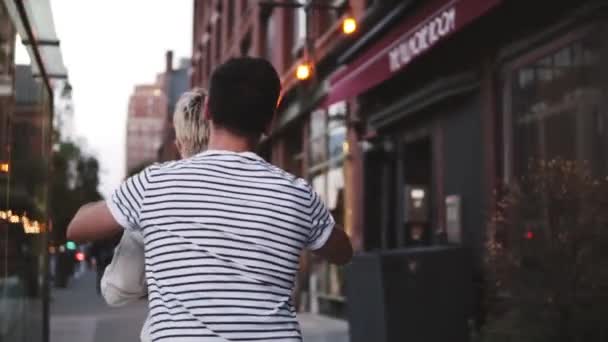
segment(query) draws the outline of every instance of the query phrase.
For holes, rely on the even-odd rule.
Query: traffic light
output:
[[[75,250],[77,247],[75,242],[71,241],[67,241],[66,244],[67,251],[68,250]]]
[[[79,251],[75,255],[75,259],[80,262],[85,260],[85,256],[84,253]]]

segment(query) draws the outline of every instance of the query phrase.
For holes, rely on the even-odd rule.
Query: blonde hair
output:
[[[176,138],[180,144],[184,152],[187,156],[191,156],[200,152],[205,149],[208,141],[208,126],[204,118],[202,113],[207,95],[206,89],[195,88],[181,95],[176,105],[173,117],[173,123],[175,128]]]

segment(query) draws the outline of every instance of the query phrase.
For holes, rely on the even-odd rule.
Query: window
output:
[[[23,37],[17,37],[15,26],[4,5],[0,2],[0,165],[0,289],[0,341],[45,341],[45,327],[49,319],[47,311],[48,297],[44,295],[49,287],[50,274],[54,275],[55,284],[61,286],[62,276],[49,260],[49,248],[65,242],[65,221],[54,220],[55,228],[52,233],[48,229],[51,218],[59,218],[54,209],[59,202],[55,185],[67,179],[67,159],[53,158],[51,144],[53,137],[58,135],[53,133],[53,124],[50,120],[52,111],[57,111],[57,115],[62,115],[62,106],[53,107],[53,94],[45,85],[45,79],[33,76],[40,67],[30,55],[35,46],[28,50],[21,42]],[[61,177],[59,170],[65,171],[65,177]],[[53,165],[53,177],[48,173]],[[16,52],[22,56],[16,59]],[[16,66],[15,59],[20,62]],[[36,19],[47,20],[43,17]]]
[[[264,45],[264,57],[272,63],[274,59],[274,48],[276,36],[275,32],[276,32],[274,16],[274,11],[271,11],[267,16],[264,21],[265,25],[265,29],[264,34],[265,34]]]
[[[351,174],[351,164],[345,156],[349,152],[346,140],[346,103],[342,102],[331,106],[326,110],[322,108],[311,113],[309,129],[309,157],[310,163],[308,171],[312,186],[331,212],[335,219],[337,224],[343,227],[349,235],[352,229],[351,219],[352,197],[349,192],[348,181]],[[333,265],[322,263],[318,266],[313,278],[317,289],[316,297],[326,304],[322,306],[326,309],[328,314],[337,314],[336,310],[340,311],[344,294],[343,272],[341,268]]]
[[[293,12],[293,26],[294,24],[293,31],[294,35],[293,38],[294,50],[296,50],[303,46],[305,42],[307,34],[307,16],[306,9],[302,7],[296,8]],[[301,3],[303,1],[298,1]]]
[[[510,129],[513,148],[509,160],[513,163],[509,170],[517,177],[525,174],[528,162],[533,159],[549,160],[559,158],[570,160],[589,161],[593,173],[597,176],[608,176],[608,161],[605,157],[608,153],[608,104],[605,100],[608,89],[608,81],[601,61],[608,59],[608,42],[603,38],[604,28],[559,48],[548,52],[544,56],[517,66],[509,71],[509,77],[506,85],[510,98],[506,99],[506,115],[511,121]]]

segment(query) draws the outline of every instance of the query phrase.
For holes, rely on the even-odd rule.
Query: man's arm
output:
[[[349,238],[344,231],[344,230],[337,227],[334,227],[328,239],[322,247],[312,252],[331,263],[342,265],[348,263],[352,259],[353,251],[351,243]]]
[[[67,230],[67,238],[77,242],[82,242],[100,240],[111,237],[117,234],[123,229],[113,216],[104,200],[83,205],[78,211],[70,223]]]

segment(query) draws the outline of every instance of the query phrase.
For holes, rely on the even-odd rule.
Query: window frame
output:
[[[502,63],[501,74],[498,93],[502,94],[502,128],[501,132],[503,137],[502,157],[503,161],[502,170],[502,177],[505,184],[511,183],[514,179],[516,171],[514,145],[515,147],[515,128],[514,117],[512,105],[513,101],[513,96],[512,91],[513,83],[517,81],[514,77],[516,71],[532,64],[574,43],[583,39],[601,24],[595,22],[579,27],[564,34],[563,32],[541,32],[540,38],[532,39],[523,47],[524,51],[518,54],[510,60]],[[512,55],[513,50],[522,49],[521,45],[518,47],[508,47],[503,54],[508,54]],[[541,45],[537,48],[530,49],[533,45],[539,43],[535,40],[542,40]]]

